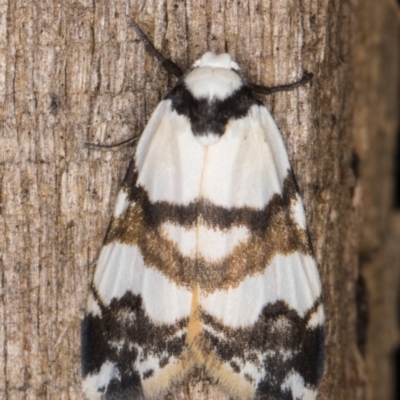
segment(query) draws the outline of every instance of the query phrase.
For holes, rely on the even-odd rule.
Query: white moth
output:
[[[203,370],[210,380],[235,399],[312,400],[316,398],[324,361],[324,317],[320,280],[308,235],[303,207],[281,135],[270,113],[254,95],[254,91],[266,94],[281,90],[290,90],[310,80],[310,74],[294,84],[273,88],[264,88],[246,83],[229,54],[206,53],[184,74],[171,62],[157,52],[137,25],[132,24],[151,52],[161,60],[164,66],[180,77],[178,83],[154,111],[141,137],[122,186],[97,265],[82,329],[82,363],[84,392],[89,399],[155,399],[177,386],[194,370]]]

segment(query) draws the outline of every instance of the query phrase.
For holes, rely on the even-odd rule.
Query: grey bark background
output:
[[[315,73],[312,84],[288,93],[275,94],[264,99],[283,135],[304,201],[308,223],[324,287],[327,322],[327,355],[320,399],[392,399],[393,375],[391,356],[398,339],[396,312],[399,263],[400,217],[392,208],[394,154],[398,107],[398,12],[395,0],[253,0],[196,0],[176,1],[93,0],[69,1],[44,0],[0,0],[0,197],[0,399],[81,399],[80,378],[80,327],[94,262],[99,252],[119,186],[132,153],[132,147],[109,153],[86,150],[84,142],[115,143],[141,133],[153,109],[175,82],[146,51],[128,22],[133,18],[167,56],[185,68],[207,50],[231,53],[251,82],[270,86],[294,81],[306,71]],[[184,399],[227,399],[207,382],[194,377],[168,397]]]

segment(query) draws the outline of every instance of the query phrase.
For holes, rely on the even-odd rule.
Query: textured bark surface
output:
[[[327,355],[320,399],[368,399],[391,400],[392,375],[390,355],[397,342],[395,306],[399,266],[400,217],[391,210],[395,135],[397,119],[398,13],[394,0],[287,0],[236,0],[136,1],[130,0],[68,1],[0,0],[0,169],[0,397],[4,399],[81,399],[80,378],[80,325],[94,266],[117,194],[133,148],[107,153],[85,149],[84,142],[115,143],[141,133],[155,106],[175,82],[146,51],[128,22],[133,18],[165,54],[185,69],[206,50],[231,53],[251,82],[268,86],[295,81],[306,71],[314,73],[313,85],[264,98],[283,135],[304,201],[312,239],[324,287],[327,322]],[[227,399],[200,377],[194,377],[167,398],[192,399]]]

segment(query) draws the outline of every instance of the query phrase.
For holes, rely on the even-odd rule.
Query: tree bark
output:
[[[226,0],[146,1],[112,0],[59,2],[54,0],[0,0],[0,102],[1,137],[0,152],[0,397],[4,399],[81,399],[80,374],[80,327],[93,269],[120,185],[133,151],[131,147],[108,153],[87,150],[83,142],[115,143],[140,134],[153,110],[175,82],[145,50],[129,21],[134,19],[164,54],[185,69],[207,50],[231,53],[250,82],[270,86],[296,81],[305,71],[314,73],[312,84],[291,92],[275,94],[264,99],[282,132],[305,205],[307,220],[323,284],[327,324],[325,372],[319,400],[392,399],[393,375],[390,357],[397,340],[396,307],[399,259],[400,217],[392,208],[393,169],[398,103],[398,11],[394,0],[291,0],[280,2],[272,0]],[[166,397],[184,399],[228,399],[201,376],[194,376]]]

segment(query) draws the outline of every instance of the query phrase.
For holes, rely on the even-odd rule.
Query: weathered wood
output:
[[[374,399],[390,400],[390,354],[396,343],[395,304],[399,265],[399,220],[391,210],[393,155],[397,119],[398,55],[398,14],[394,0],[312,0],[279,2],[272,0],[229,0],[145,1],[111,0],[59,2],[51,0],[0,0],[0,110],[1,132],[0,155],[0,397],[6,399],[80,399],[80,326],[93,267],[132,148],[109,153],[85,149],[84,142],[115,143],[140,133],[158,102],[175,82],[146,51],[128,22],[134,18],[165,54],[185,69],[206,50],[227,51],[234,57],[251,83],[274,85],[294,81],[306,71],[315,73],[312,85],[264,98],[283,134],[304,201],[312,239],[323,282],[327,320],[327,359],[320,400]],[[197,376],[166,397],[184,399],[227,399]]]

